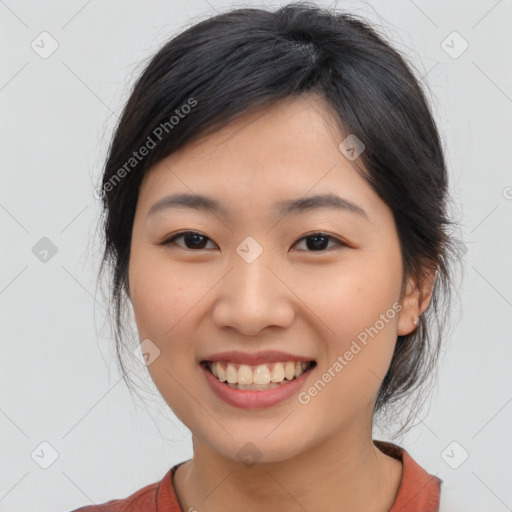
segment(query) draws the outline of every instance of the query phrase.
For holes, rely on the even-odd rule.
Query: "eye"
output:
[[[205,249],[205,246],[210,239],[198,232],[192,231],[188,231],[179,233],[164,241],[159,245],[167,245],[174,244],[191,250],[198,249]],[[304,240],[307,241],[306,246],[309,252],[324,252],[330,241],[331,242],[338,246],[346,246],[346,244],[334,237],[325,233],[319,232],[315,232],[302,237],[294,245]],[[184,238],[185,246],[176,243],[177,239]]]
[[[161,243],[161,245],[166,245],[175,244],[181,246],[181,244],[176,244],[175,240],[183,238],[185,242],[185,249],[204,249],[205,243],[209,238],[205,236],[198,232],[192,231],[185,231],[177,234]]]
[[[338,246],[346,246],[346,244],[334,237],[325,233],[320,232],[317,232],[306,235],[297,241],[300,242],[303,240],[309,241],[311,242],[306,242],[306,247],[310,250],[307,252],[325,252],[324,250],[330,241],[334,242]]]

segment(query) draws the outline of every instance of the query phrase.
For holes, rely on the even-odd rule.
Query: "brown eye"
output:
[[[343,246],[347,245],[335,238],[329,235],[324,233],[319,232],[317,233],[313,233],[303,237],[298,241],[306,240],[306,247],[309,252],[324,252],[330,241],[334,242],[337,246]]]
[[[205,249],[206,244],[210,239],[204,235],[200,233],[192,231],[187,231],[175,235],[169,239],[165,240],[161,245],[167,245],[174,244],[183,247],[181,244],[177,244],[176,241],[178,239],[183,238],[185,244],[184,248],[193,250],[200,249]]]
[[[186,231],[175,235],[161,243],[161,245],[177,245],[185,249],[194,250],[198,250],[207,249],[205,247],[210,239],[198,232],[192,231]],[[332,236],[321,232],[316,232],[302,237],[297,243],[306,240],[306,252],[325,252],[331,241],[337,246],[346,246],[346,244]],[[175,242],[179,239],[183,239],[184,245]]]

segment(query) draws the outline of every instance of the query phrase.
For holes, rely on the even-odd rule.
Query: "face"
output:
[[[408,306],[400,298],[402,267],[400,247],[392,213],[337,147],[343,139],[327,106],[317,97],[286,99],[269,108],[255,110],[219,131],[181,149],[150,169],[141,186],[133,228],[129,269],[130,294],[139,335],[157,356],[149,363],[149,372],[164,399],[197,440],[218,456],[237,461],[250,441],[263,461],[282,461],[296,457],[337,436],[356,438],[371,428],[373,405],[382,380],[390,364],[398,332],[403,335],[413,330],[412,318],[403,318]],[[293,391],[276,403],[248,402],[232,403],[233,388],[207,372],[201,362],[227,350],[259,355],[267,351],[283,351],[291,361],[295,356],[317,364],[298,379],[277,387],[294,386]],[[173,204],[153,206],[174,193],[205,196],[219,203],[216,210]],[[284,211],[286,202],[329,193],[345,200],[336,205],[312,201]],[[210,386],[212,377],[228,397],[221,398]]]

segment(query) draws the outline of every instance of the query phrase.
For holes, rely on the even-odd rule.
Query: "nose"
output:
[[[249,264],[237,255],[234,259],[232,268],[225,276],[216,288],[219,295],[215,303],[213,314],[213,322],[220,329],[230,328],[235,329],[245,336],[255,336],[261,333],[265,328],[274,327],[286,328],[291,326],[295,317],[295,311],[293,305],[293,294],[285,281],[273,267],[272,260],[264,256],[265,251],[259,258]]]

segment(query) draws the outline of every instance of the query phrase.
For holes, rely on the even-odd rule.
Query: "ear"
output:
[[[414,323],[415,318],[419,322],[419,318],[423,312],[427,309],[430,303],[434,289],[435,281],[437,275],[437,271],[427,271],[420,284],[413,278],[408,278],[406,285],[406,292],[400,303],[402,307],[398,323],[398,335],[404,336],[409,334],[414,331],[417,327]],[[423,296],[420,304],[420,290]]]

